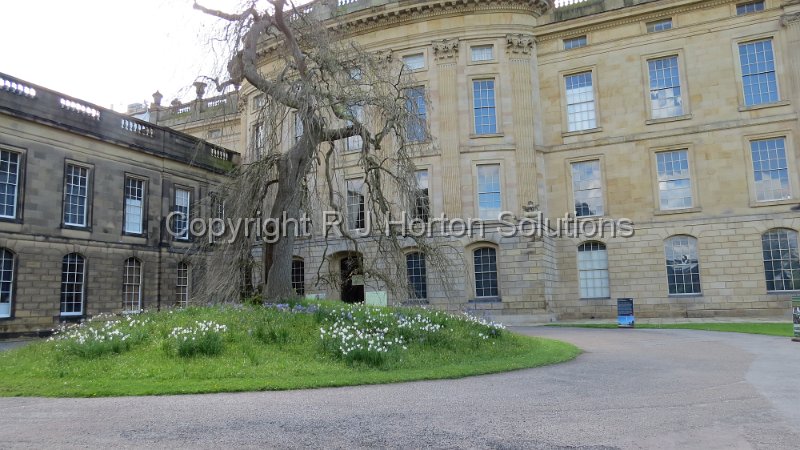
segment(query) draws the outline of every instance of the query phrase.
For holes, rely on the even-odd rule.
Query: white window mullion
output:
[[[567,132],[586,130],[596,128],[596,112],[593,85],[592,71],[565,76],[567,115]]]
[[[189,220],[191,196],[189,191],[184,189],[175,189],[175,202],[174,211],[176,214],[174,215],[173,230],[177,239],[185,240],[189,240]]]
[[[19,175],[19,154],[4,150],[0,152],[0,217],[13,219],[17,217],[17,206]]]
[[[478,215],[481,219],[488,220],[498,220],[502,207],[502,202],[500,172],[500,164],[484,164],[477,166],[477,186],[478,208]]]
[[[64,224],[70,226],[85,227],[87,223],[88,195],[88,182],[89,168],[72,165],[67,165],[65,187],[64,210]]]
[[[133,234],[143,234],[144,203],[144,180],[132,178],[127,178],[125,184],[125,232]]]

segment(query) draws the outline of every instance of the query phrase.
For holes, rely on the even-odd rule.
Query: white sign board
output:
[[[365,292],[365,304],[372,306],[387,306],[387,295],[386,291],[374,291],[370,292]]]

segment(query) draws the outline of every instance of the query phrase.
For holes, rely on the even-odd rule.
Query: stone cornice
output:
[[[399,2],[400,7],[396,9],[390,9],[385,6],[362,10],[340,15],[332,19],[338,22],[335,27],[347,33],[358,34],[419,19],[427,19],[455,14],[464,14],[491,11],[509,11],[526,12],[536,17],[541,16],[552,8],[553,0],[441,0],[429,3],[409,2]]]
[[[553,0],[439,0],[430,2],[410,1],[399,1],[378,6],[339,13],[323,21],[332,29],[351,35],[365,33],[403,24],[417,20],[424,20],[451,15],[464,15],[473,13],[497,11],[498,12],[509,11],[528,14],[538,18],[552,8]],[[265,57],[274,51],[278,43],[262,43],[258,51],[258,57]]]
[[[614,20],[608,20],[609,15],[612,17],[619,14],[619,10],[612,10],[601,13],[574,19],[566,22],[573,22],[572,27],[565,22],[555,22],[551,24],[543,25],[535,30],[537,41],[546,41],[554,39],[560,39],[571,36],[607,29],[638,22],[655,20],[672,16],[678,13],[689,12],[737,2],[737,0],[713,0],[672,5],[660,2],[650,2],[640,4],[630,8],[642,8],[641,12],[632,12],[622,18]],[[594,22],[583,26],[574,27],[574,22],[583,19],[588,19]],[[652,9],[663,5],[663,9],[647,12],[647,8]],[[557,28],[569,28],[562,31]],[[553,31],[547,30],[553,28],[558,29]]]
[[[508,34],[506,37],[506,52],[513,57],[517,56],[530,56],[536,42],[534,37],[532,35],[516,34]]]
[[[458,58],[459,46],[459,41],[458,37],[453,39],[446,39],[434,41],[431,44],[434,57],[437,62],[444,63],[453,61]]]

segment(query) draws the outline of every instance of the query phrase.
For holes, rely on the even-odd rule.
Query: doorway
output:
[[[341,289],[341,301],[348,303],[363,303],[365,298],[364,283],[364,278],[360,255],[358,254],[350,254],[340,259],[340,269],[342,282]]]

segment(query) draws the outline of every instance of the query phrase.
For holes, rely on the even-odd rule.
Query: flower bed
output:
[[[191,308],[117,316],[96,317],[81,324],[62,327],[47,341],[0,354],[0,395],[130,395],[301,388],[455,377],[535,366],[570,359],[579,352],[569,344],[517,335],[492,322],[463,314],[453,314],[416,308],[379,308],[345,305],[335,302],[281,304],[263,307],[235,305]]]

